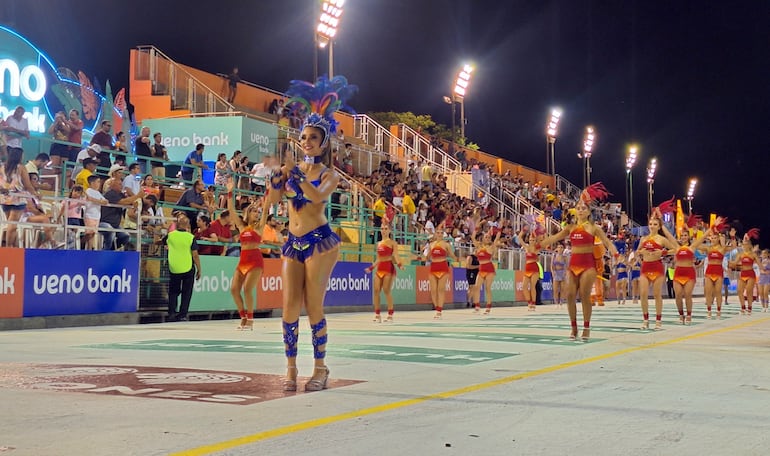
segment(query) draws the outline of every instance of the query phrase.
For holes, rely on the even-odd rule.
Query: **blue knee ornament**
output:
[[[312,342],[314,349],[314,359],[324,359],[326,353],[325,346],[323,350],[320,348],[327,343],[328,335],[325,333],[319,336],[319,333],[326,328],[326,319],[324,318],[316,324],[311,324],[312,336]]]
[[[298,329],[298,324],[299,320],[291,323],[282,320],[283,328],[283,340],[286,346],[285,349],[285,353],[287,357],[297,357]]]

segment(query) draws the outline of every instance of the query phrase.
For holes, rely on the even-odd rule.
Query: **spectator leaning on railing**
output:
[[[115,207],[115,205],[125,206],[130,205],[142,197],[141,193],[131,196],[129,196],[121,191],[122,187],[122,178],[114,177],[107,181],[108,189],[103,197],[111,204],[108,206],[102,206],[101,211],[100,228],[107,228],[120,229],[125,208],[121,207]],[[103,231],[104,243],[104,250],[112,250],[123,247],[127,250],[133,250],[135,247],[129,242],[130,236],[125,231]],[[112,165],[116,168],[124,169],[118,165]],[[112,242],[116,237],[117,241],[114,246]]]
[[[183,209],[187,215],[188,219],[194,221],[200,211],[212,213],[213,208],[206,206],[204,202],[203,194],[205,187],[204,183],[198,179],[193,183],[193,187],[185,191],[180,197],[176,204],[176,206],[190,209]]]

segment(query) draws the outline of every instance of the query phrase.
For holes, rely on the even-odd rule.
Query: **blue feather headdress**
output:
[[[327,146],[330,135],[336,132],[338,123],[334,117],[335,112],[342,110],[352,113],[356,112],[346,104],[348,99],[358,90],[357,86],[348,84],[347,79],[343,76],[335,76],[331,80],[324,76],[320,76],[314,84],[306,81],[292,80],[286,93],[291,97],[286,103],[289,108],[303,118],[302,128],[310,126],[322,129],[325,134],[321,145],[322,149]]]

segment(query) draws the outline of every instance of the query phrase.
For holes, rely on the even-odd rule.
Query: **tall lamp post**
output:
[[[321,5],[321,10],[317,27],[316,28],[316,60],[314,68],[314,75],[317,80],[318,75],[317,52],[318,47],[325,48],[328,44],[328,76],[331,80],[333,76],[333,44],[339,25],[340,18],[343,12],[343,5],[345,0],[324,0]]]
[[[460,103],[460,122],[461,124],[460,128],[461,138],[465,139],[465,126],[464,103],[464,97],[470,81],[471,75],[474,69],[472,65],[465,64],[458,74],[453,92],[454,100]]]
[[[695,178],[691,178],[689,182],[687,193],[688,209],[689,214],[693,214],[692,205],[692,201],[694,198],[695,188],[697,184],[697,179]]]
[[[633,218],[633,199],[632,186],[633,182],[632,169],[636,163],[638,147],[634,146],[630,146],[627,152],[625,168],[626,170],[626,206],[629,216],[629,223]]]
[[[584,188],[589,186],[591,182],[590,172],[591,174],[590,160],[595,140],[595,129],[591,126],[587,126],[585,132],[583,144],[583,152],[577,155],[584,160],[584,171],[583,184]]]
[[[460,103],[460,137],[465,141],[465,126],[464,103],[464,97],[468,88],[471,76],[474,67],[466,63],[458,73],[451,96],[443,96],[444,102],[451,105],[451,130],[450,155],[454,156],[454,144],[457,139],[456,132],[456,103]]]
[[[653,157],[648,163],[647,172],[648,194],[648,217],[652,215],[654,189],[653,188],[655,176],[657,168],[657,159]]]
[[[562,112],[559,108],[555,108],[551,110],[551,116],[547,125],[546,130],[547,147],[546,154],[547,164],[546,168],[547,173],[555,176],[555,143],[558,130],[558,126]]]
[[[454,157],[455,130],[456,130],[455,125],[456,112],[455,107],[455,102],[454,97],[444,96],[443,99],[445,103],[451,105],[451,135],[449,143],[449,154]]]

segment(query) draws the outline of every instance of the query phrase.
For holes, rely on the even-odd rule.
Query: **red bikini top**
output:
[[[476,253],[476,257],[478,258],[479,262],[486,262],[491,261],[492,257],[491,253],[490,253],[485,249],[479,249]]]
[[[711,260],[715,260],[722,261],[724,257],[724,255],[720,252],[716,250],[712,250],[708,252],[708,258]]]
[[[393,254],[393,248],[390,246],[384,243],[380,243],[377,247],[377,255],[381,257],[385,257],[390,256]]]
[[[750,255],[743,254],[740,261],[742,266],[746,267],[750,267],[753,265],[754,261],[753,257],[749,256]]]
[[[534,263],[536,262],[538,258],[538,254],[530,253],[526,253],[525,255],[525,259],[527,263]]]
[[[260,235],[251,227],[246,227],[240,234],[240,240],[241,244],[248,243],[260,243],[261,239]]]
[[[688,248],[686,247],[681,247],[677,250],[676,254],[676,258],[677,260],[686,261],[690,261],[694,260],[694,252]]]
[[[431,257],[437,257],[442,258],[447,256],[447,251],[443,248],[439,246],[435,246],[431,248]]]
[[[663,246],[659,244],[653,239],[648,239],[643,242],[642,246],[645,250],[652,251],[663,250]]]
[[[578,226],[577,228],[573,229],[570,235],[570,241],[573,247],[589,246],[593,246],[595,241],[594,236],[586,231],[582,226]]]

